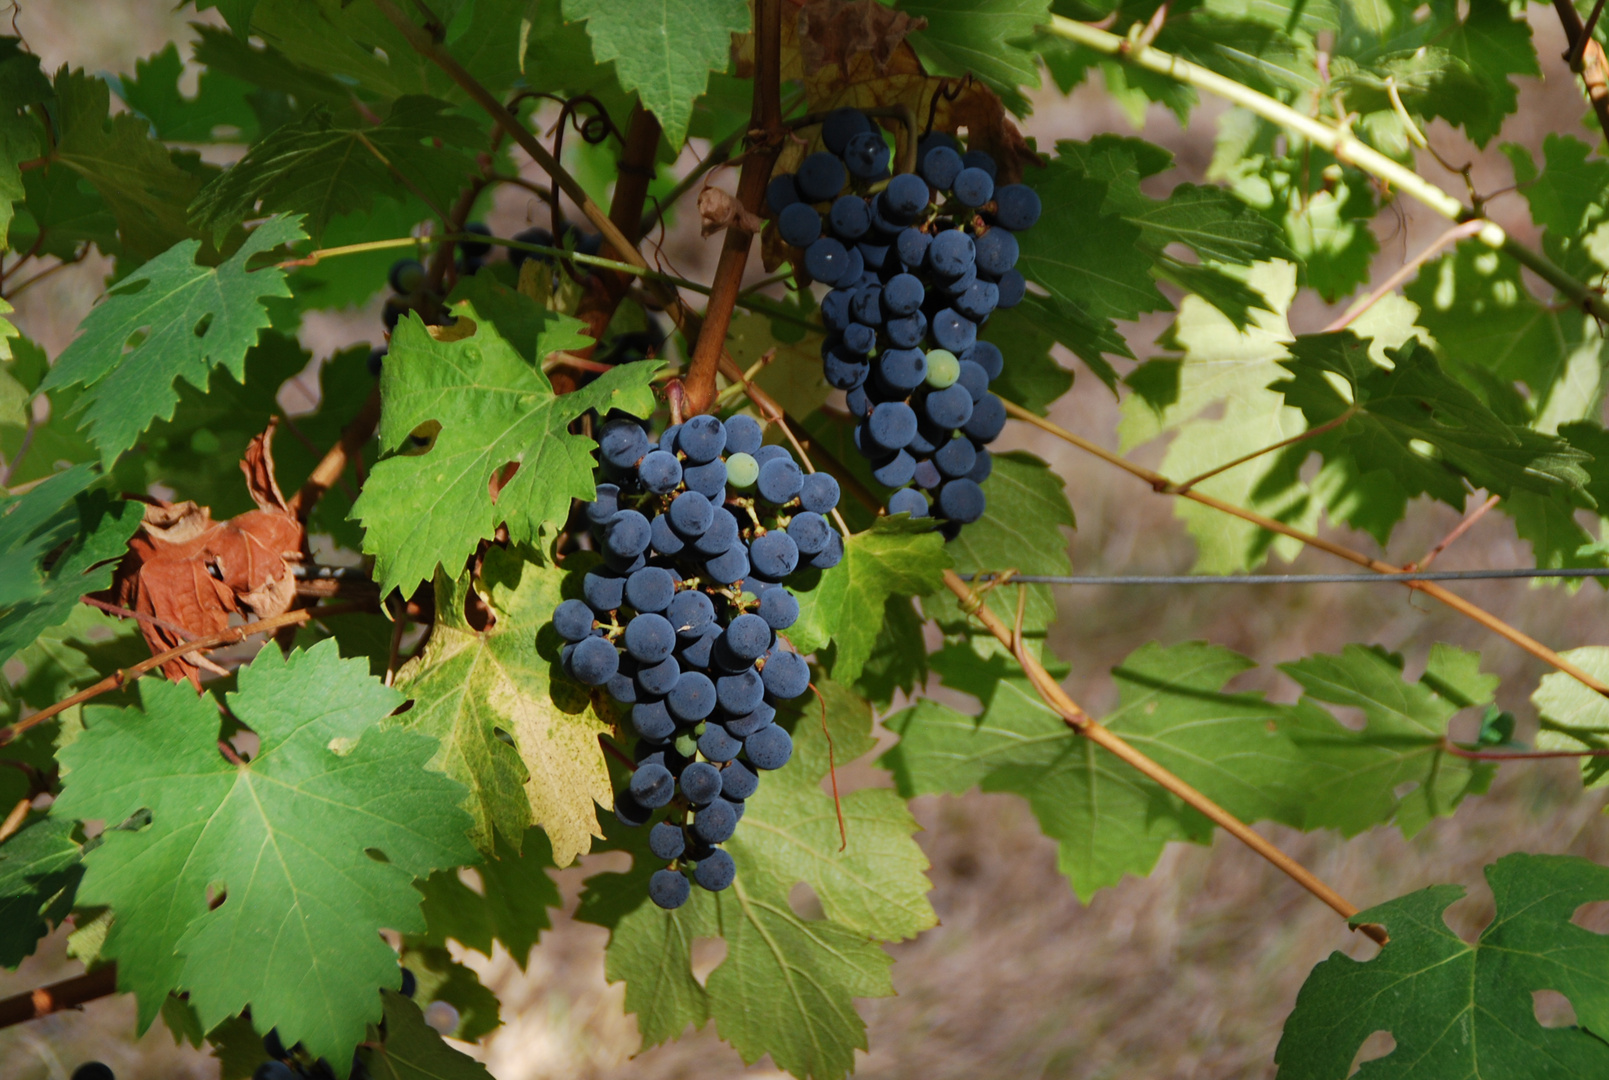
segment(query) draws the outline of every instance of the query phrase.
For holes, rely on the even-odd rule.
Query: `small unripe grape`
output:
[[[927,385],[935,389],[944,389],[954,384],[960,376],[960,364],[958,359],[952,352],[942,349],[933,349],[926,354],[927,372],[925,379]]]
[[[732,486],[739,489],[747,489],[756,483],[759,473],[759,466],[754,457],[746,453],[733,453],[726,458],[727,482]]]

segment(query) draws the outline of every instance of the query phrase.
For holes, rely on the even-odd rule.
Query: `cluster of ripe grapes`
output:
[[[792,736],[775,722],[775,704],[801,696],[811,683],[807,662],[777,639],[799,616],[798,600],[782,583],[797,572],[834,567],[843,557],[842,539],[827,518],[840,497],[837,482],[823,473],[805,474],[783,446],[763,446],[761,426],[749,417],[697,416],[667,429],[655,444],[636,419],[612,419],[599,432],[601,467],[596,499],[584,509],[603,564],[585,575],[582,599],[566,599],[552,614],[566,672],[584,684],[605,687],[616,700],[628,706],[638,741],[629,788],[616,796],[616,815],[628,826],[642,826],[663,808],[669,811],[649,832],[649,848],[671,865],[651,875],[649,895],[661,908],[677,908],[689,898],[691,880],[711,892],[726,888],[735,877],[734,861],[719,845],[731,837],[762,772],[780,768],[792,757]]]
[[[795,267],[832,288],[820,305],[828,336],[821,349],[827,383],[846,392],[848,409],[858,418],[855,446],[872,461],[874,479],[895,491],[887,504],[890,512],[943,518],[947,536],[982,516],[986,501],[980,485],[993,468],[986,445],[999,436],[1007,416],[1003,402],[987,388],[1003,369],[1002,352],[977,334],[995,309],[1012,307],[1024,297],[1027,283],[1015,266],[1019,251],[1015,233],[1031,227],[1041,215],[1039,196],[1022,184],[996,185],[997,165],[983,150],[964,152],[954,136],[932,132],[917,146],[918,172],[889,176],[889,148],[873,122],[857,109],[840,109],[826,117],[821,132],[825,150],[806,157],[796,172],[773,178],[766,199],[781,239],[803,252]]]

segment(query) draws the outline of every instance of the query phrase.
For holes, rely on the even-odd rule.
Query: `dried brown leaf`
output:
[[[760,218],[744,209],[734,196],[719,188],[707,185],[699,193],[697,204],[701,220],[701,236],[706,238],[717,232],[723,231],[735,222],[745,233],[753,234],[759,231],[763,223]]]
[[[290,512],[275,479],[271,448],[273,424],[248,447],[241,466],[250,492],[260,508],[221,523],[211,522],[210,511],[191,502],[148,501],[141,527],[130,540],[105,597],[111,602],[152,618],[139,623],[153,655],[175,647],[191,637],[209,636],[227,629],[231,613],[269,617],[288,611],[296,596],[293,566],[301,560],[305,541],[304,527]],[[162,672],[173,681],[188,679],[199,689],[201,668],[215,666],[196,654],[167,662]]]

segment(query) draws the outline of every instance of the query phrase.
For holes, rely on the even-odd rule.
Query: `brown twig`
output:
[[[1602,49],[1592,37],[1574,6],[1573,0],[1554,0],[1555,9],[1567,37],[1568,47],[1564,56],[1573,71],[1580,75],[1589,99],[1605,137],[1609,139],[1609,72]]]
[[[781,31],[780,0],[756,0],[754,7],[755,68],[749,146],[740,169],[736,199],[745,212],[757,216],[784,138],[780,103]],[[711,287],[711,294],[684,381],[688,412],[704,413],[716,399],[716,377],[754,236],[736,218],[727,228]]]
[[[841,841],[840,852],[847,849],[847,831],[837,782],[835,762],[835,750],[832,738],[827,722],[827,714],[825,698],[812,681],[808,686],[818,699],[820,706],[820,720],[821,728],[827,744],[829,763],[829,775]]]
[[[64,1010],[77,1008],[90,1001],[111,995],[117,991],[117,966],[112,962],[82,975],[19,994],[0,1000],[0,1028],[8,1027]]]
[[[1426,262],[1448,245],[1477,235],[1488,222],[1483,218],[1473,218],[1443,232],[1420,252],[1405,263],[1364,299],[1351,307],[1319,332],[1328,334],[1342,330],[1371,308],[1385,296],[1391,293]]]
[[[100,695],[120,688],[166,663],[195,651],[240,642],[254,635],[305,622],[311,619],[370,610],[369,604],[343,604],[316,608],[297,609],[275,616],[238,626],[188,642],[124,669],[120,669],[82,690],[0,730],[0,746],[7,745],[24,732],[70,708]]]
[[[1089,714],[1073,701],[1033,655],[1024,648],[1021,634],[1014,634],[954,570],[944,570],[944,584],[959,600],[964,611],[976,618],[1004,647],[1011,649],[1038,695],[1071,729],[1117,757],[1225,829],[1342,916],[1350,920],[1360,909],[1220,806],[1094,720]],[[1387,941],[1384,929],[1371,923],[1356,927],[1381,945]]]
[[[80,596],[80,602],[121,618],[130,618],[159,627],[177,635],[182,639],[187,641],[195,639],[196,635],[183,627],[152,615],[138,612],[103,601],[88,595]]]
[[[1464,748],[1444,738],[1442,748],[1446,752],[1458,757],[1473,760],[1492,760],[1496,761],[1596,757],[1609,756],[1609,749],[1598,749],[1547,751],[1521,751],[1475,750]]]
[[[638,766],[634,760],[609,739],[600,734],[598,740],[601,747],[606,754],[613,757],[629,770],[634,772]]]
[[[1404,569],[1409,571],[1426,569],[1434,560],[1452,544],[1462,537],[1466,532],[1500,501],[1500,496],[1492,495],[1479,507],[1465,516],[1459,523],[1420,560],[1405,564]]]
[[[365,401],[357,416],[344,428],[340,440],[321,459],[300,490],[290,501],[289,511],[303,522],[307,520],[317,502],[327,490],[340,480],[348,462],[355,459],[360,449],[374,433],[380,418],[381,402],[379,389],[377,385]]]
[[[1420,581],[1402,581],[1404,587],[1421,591],[1511,642],[1538,659],[1569,675],[1597,693],[1609,697],[1609,685],[1538,641],[1476,605],[1434,582]],[[1376,572],[1386,574],[1405,573],[1402,568],[1326,539],[1294,528],[1282,522],[1191,489],[1178,496],[1213,508]],[[1005,401],[1008,415],[1031,424],[1139,478],[1160,494],[1172,494],[1175,485],[1165,476],[1130,461],[1011,402]]]
[[[1572,70],[1578,70],[1582,62],[1586,44],[1591,39],[1595,27],[1603,11],[1605,4],[1605,0],[1597,0],[1579,35],[1565,55],[1565,59]]]
[[[17,802],[0,825],[0,844],[19,831],[33,803],[30,798],[24,797]]]
[[[1169,489],[1168,494],[1185,495],[1197,485],[1220,474],[1264,455],[1328,432],[1342,425],[1356,414],[1356,407],[1351,407],[1332,420],[1288,438],[1249,453],[1191,478]]]

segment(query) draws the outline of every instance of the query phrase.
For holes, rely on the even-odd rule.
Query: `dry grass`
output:
[[[1081,907],[1055,869],[1055,852],[1018,799],[977,795],[916,800],[941,927],[891,950],[898,997],[863,1003],[871,1052],[860,1057],[859,1075],[878,1078],[1099,1080],[1139,1076],[1207,1080],[1269,1077],[1281,1023],[1310,967],[1332,950],[1367,951],[1330,912],[1234,842],[1170,847],[1149,879],[1125,881]],[[1240,682],[1289,698],[1293,690],[1271,665],[1358,639],[1404,651],[1414,669],[1438,640],[1478,649],[1503,680],[1499,703],[1528,718],[1528,697],[1543,669],[1537,662],[1430,602],[1393,586],[1301,588],[1084,589],[1064,592],[1054,648],[1074,665],[1069,691],[1094,710],[1113,704],[1109,667],[1145,641],[1211,640],[1250,654],[1265,666]],[[1491,792],[1411,840],[1381,828],[1348,842],[1271,828],[1269,835],[1360,905],[1368,905],[1435,882],[1464,882],[1473,888],[1453,913],[1460,930],[1475,931],[1491,914],[1480,867],[1509,851],[1567,852],[1609,859],[1609,840],[1597,795],[1583,796],[1570,764],[1506,767]],[[749,1069],[708,1030],[636,1057],[636,1023],[622,1012],[622,990],[603,981],[602,930],[559,917],[521,974],[508,957],[470,958],[503,999],[506,1024],[478,1050],[499,1080],[755,1076],[773,1072],[765,1060]],[[1007,440],[1041,454],[1065,479],[1081,525],[1071,550],[1082,572],[1179,571],[1194,554],[1165,497],[1037,432],[1011,431]],[[132,1042],[132,1001],[120,999],[0,1033],[0,1075],[7,1080],[64,1080],[74,1064],[93,1056],[110,1062],[123,1080],[214,1076],[208,1060],[157,1031]],[[106,4],[92,0],[34,0],[19,23],[49,68],[68,58],[91,69],[127,70],[187,21],[163,0]],[[1599,592],[1493,582],[1460,589],[1545,641],[1566,647],[1604,639]],[[63,274],[22,299],[19,323],[57,352],[99,289],[95,276]],[[1124,126],[1109,102],[1084,89],[1068,105],[1045,100],[1031,127],[1042,144]],[[1446,568],[1524,564],[1530,553],[1494,512],[1443,559]],[[1144,134],[1176,150],[1180,167],[1165,180],[1199,179],[1211,150],[1211,108],[1186,132],[1153,110]],[[1116,407],[1107,391],[1081,373],[1078,387],[1055,411],[1058,421],[1115,446]],[[303,337],[318,354],[379,334],[372,311],[311,319]],[[1416,505],[1388,555],[1413,559],[1457,521],[1448,508]],[[1384,273],[1443,226],[1410,206],[1397,236],[1382,222]],[[1524,88],[1525,116],[1576,116],[1584,110],[1566,79]],[[56,938],[20,971],[0,977],[0,994],[72,973]],[[1494,152],[1476,153],[1444,129],[1431,135],[1450,155],[1474,159],[1476,184],[1490,191],[1510,176]],[[707,274],[709,248],[683,228],[667,244],[678,265]],[[1540,55],[1551,73],[1562,44],[1546,10],[1534,9]],[[1331,313],[1309,296],[1292,315],[1301,331],[1320,327]],[[1511,197],[1493,206],[1502,223],[1524,234],[1523,205]],[[559,875],[568,902],[600,860]],[[512,198],[492,216],[497,226],[524,220],[529,208]],[[1152,320],[1132,336],[1141,355],[1162,324]],[[1521,142],[1539,143],[1543,125],[1516,124]],[[1334,569],[1335,563],[1309,553],[1295,569]],[[1153,445],[1137,455],[1153,464],[1161,450]]]

